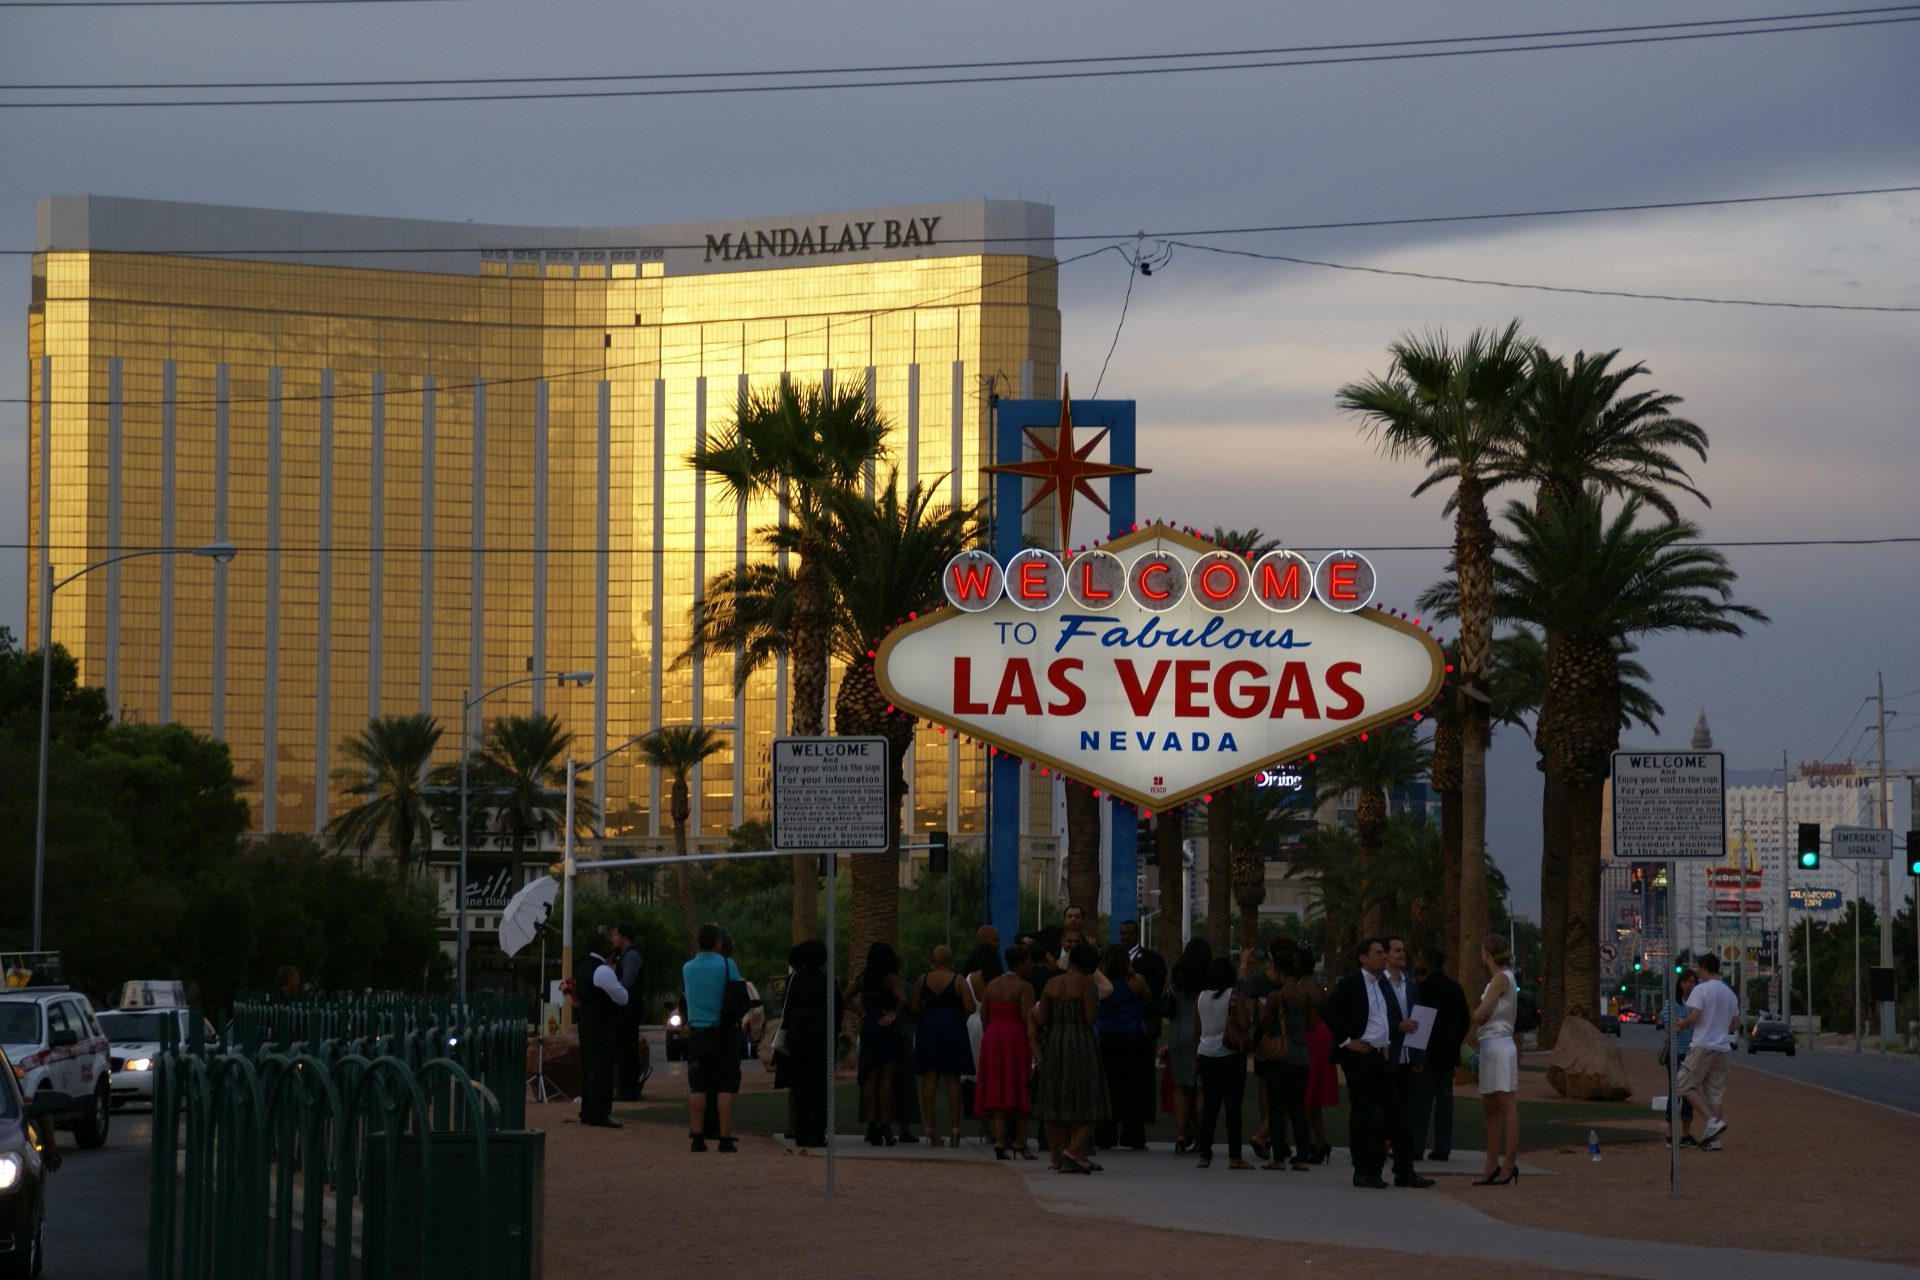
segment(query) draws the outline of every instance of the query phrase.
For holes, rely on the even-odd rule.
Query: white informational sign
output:
[[[863,852],[884,851],[890,846],[891,820],[888,792],[890,774],[887,738],[872,737],[775,738],[772,748],[773,847],[780,851]]]
[[[1338,552],[1314,566],[1292,553],[1275,552],[1253,564],[1167,526],[1151,526],[1062,561],[1047,552],[1025,551],[1003,572],[978,553],[956,558],[943,578],[951,604],[892,630],[876,652],[876,676],[887,700],[905,710],[1067,775],[1149,811],[1160,811],[1271,769],[1274,780],[1298,774],[1276,768],[1427,710],[1445,680],[1445,654],[1422,625],[1373,603],[1374,572],[1361,556]]]
[[[1723,753],[1710,751],[1615,751],[1612,757],[1612,790],[1611,795],[1613,858],[1626,861],[1661,861],[1679,859],[1718,859],[1727,857]]]
[[[1893,833],[1890,829],[1843,826],[1836,826],[1831,829],[1830,857],[1841,860],[1892,860],[1894,853]]]

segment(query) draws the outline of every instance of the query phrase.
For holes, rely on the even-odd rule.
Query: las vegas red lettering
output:
[[[1177,718],[1210,718],[1215,711],[1232,719],[1272,718],[1351,720],[1365,712],[1365,696],[1351,681],[1362,673],[1362,664],[1348,660],[1328,665],[1317,686],[1306,662],[1286,661],[1276,674],[1260,663],[1246,660],[1228,661],[1215,670],[1210,659],[1156,660],[1144,673],[1133,659],[1109,660],[1134,717],[1148,717],[1165,704]],[[1080,677],[1087,665],[1081,658],[1058,658],[1045,667],[1045,680],[1056,701],[1045,701],[1030,660],[1021,656],[1005,659],[996,676],[979,683],[996,689],[990,702],[977,697],[972,657],[953,657],[952,712],[960,714],[1075,716],[1085,711],[1088,699]]]

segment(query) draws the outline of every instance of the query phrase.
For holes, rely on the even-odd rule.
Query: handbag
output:
[[[1670,1061],[1670,1043],[1663,1039],[1659,1046],[1656,1057],[1658,1065],[1667,1066]]]
[[[1227,1020],[1222,1035],[1222,1046],[1233,1053],[1243,1055],[1253,1050],[1254,1046],[1248,1042],[1247,1034],[1240,1026],[1236,1015],[1239,996],[1236,994],[1230,995]]]

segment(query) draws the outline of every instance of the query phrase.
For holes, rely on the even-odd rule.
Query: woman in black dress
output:
[[[793,970],[786,989],[781,1026],[785,1036],[784,1068],[789,1090],[793,1139],[797,1147],[825,1147],[826,1141],[828,1002],[830,986],[824,970],[827,957],[824,943],[811,938],[796,945],[788,957]]]
[[[897,1020],[910,1004],[913,995],[897,975],[900,963],[896,951],[886,942],[874,942],[870,948],[864,970],[847,992],[847,999],[861,1014],[858,1063],[863,1106],[868,1123],[866,1141],[872,1145],[894,1146],[898,1140],[891,1127],[894,1098],[894,1080],[903,1042]]]
[[[913,1069],[921,1078],[923,1115],[927,1141],[933,1147],[942,1145],[934,1123],[935,1095],[941,1080],[945,1082],[949,1107],[951,1145],[958,1147],[962,1114],[961,1077],[973,1074],[975,1064],[966,1024],[976,1005],[968,983],[953,974],[951,948],[941,944],[932,951],[933,969],[915,980],[913,1006],[919,1020],[914,1049]]]

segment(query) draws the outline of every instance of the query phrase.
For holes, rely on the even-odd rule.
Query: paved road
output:
[[[59,1134],[66,1163],[50,1179],[46,1227],[44,1280],[144,1280],[145,1268],[148,1175],[151,1143],[151,1119],[144,1111],[114,1112],[106,1145],[96,1150],[77,1150],[69,1132]]]
[[[1781,1053],[1735,1054],[1734,1063],[1920,1115],[1920,1059],[1910,1055],[1855,1054],[1849,1049],[1824,1048],[1814,1053],[1802,1047],[1792,1059]],[[1622,1043],[1628,1047],[1656,1050],[1662,1033],[1650,1027],[1630,1025],[1622,1029]]]

